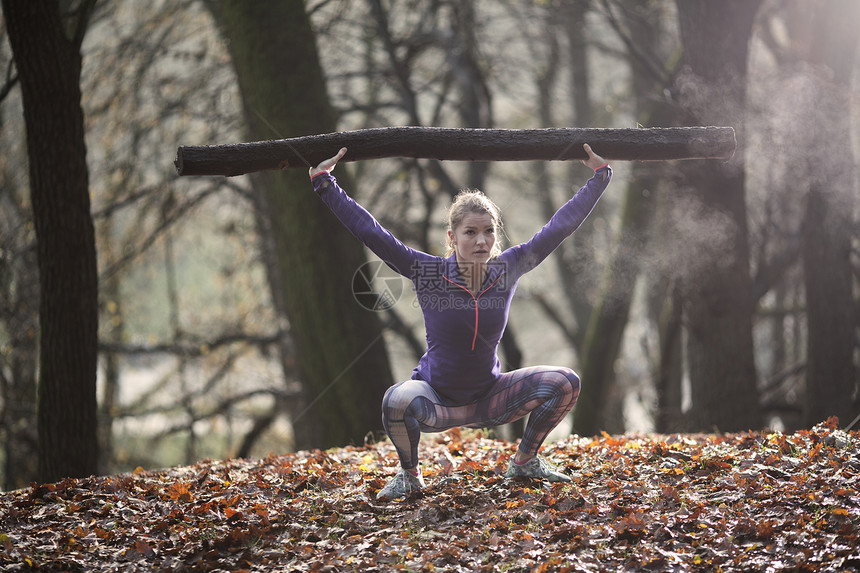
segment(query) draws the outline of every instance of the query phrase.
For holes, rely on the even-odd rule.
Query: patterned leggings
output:
[[[580,378],[569,368],[545,366],[535,366],[502,374],[487,395],[477,402],[459,406],[446,406],[430,385],[422,380],[408,380],[390,387],[383,398],[382,408],[384,429],[394,444],[403,468],[412,469],[418,466],[418,446],[421,432],[440,432],[453,427],[490,427],[512,422],[530,414],[519,449],[525,455],[534,456],[550,432],[573,409],[580,391]]]

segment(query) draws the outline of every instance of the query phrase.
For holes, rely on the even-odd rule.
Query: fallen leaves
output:
[[[779,571],[860,570],[860,454],[857,433],[840,432],[833,421],[795,434],[755,432],[727,435],[603,435],[590,439],[572,437],[545,448],[545,454],[574,478],[570,485],[507,480],[503,471],[515,445],[464,432],[424,436],[421,449],[428,488],[399,502],[377,503],[374,496],[396,470],[397,458],[390,444],[273,456],[260,460],[203,461],[193,466],[40,484],[0,496],[0,566],[5,570],[109,571],[147,569],[170,571],[390,571],[446,571],[763,570]]]

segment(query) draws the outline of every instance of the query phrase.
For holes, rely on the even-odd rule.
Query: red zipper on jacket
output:
[[[467,292],[472,298],[475,303],[475,322],[473,338],[471,349],[474,352],[478,330],[478,299],[494,285],[496,284],[501,277],[503,273],[500,273],[498,277],[486,288],[480,292],[477,296],[473,295],[471,291],[465,287],[453,281],[446,276],[442,275],[444,279]]]

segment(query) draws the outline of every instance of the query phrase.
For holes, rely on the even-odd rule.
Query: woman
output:
[[[417,453],[421,432],[440,432],[456,426],[485,427],[506,424],[530,414],[523,438],[506,471],[509,477],[532,477],[555,482],[571,480],[537,454],[548,434],[574,408],[580,389],[580,379],[569,367],[538,366],[501,373],[497,350],[507,322],[510,304],[520,277],[542,261],[585,220],[609,183],[612,172],[606,161],[585,144],[586,159],[581,161],[594,170],[594,176],[572,197],[530,241],[501,251],[496,238],[501,225],[499,209],[482,193],[469,190],[458,195],[449,211],[448,256],[432,256],[404,245],[343,191],[330,173],[346,152],[346,148],[308,171],[315,190],[341,222],[394,270],[412,281],[424,316],[427,347],[410,380],[391,386],[384,396],[382,407],[383,425],[397,451],[402,469],[377,495],[378,499],[396,499],[424,486]]]

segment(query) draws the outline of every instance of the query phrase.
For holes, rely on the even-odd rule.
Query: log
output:
[[[517,130],[421,127],[389,127],[357,130],[276,140],[234,144],[179,147],[174,164],[179,176],[221,175],[233,176],[265,170],[306,168],[334,155],[341,146],[349,149],[342,161],[354,161],[394,157],[463,161],[561,161],[586,159],[583,143],[589,143],[595,152],[608,160],[654,161],[684,159],[729,159],[736,148],[735,132],[732,127],[604,128],[556,128]]]

